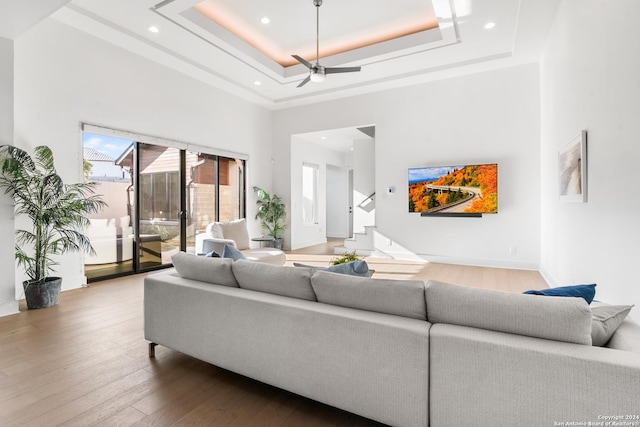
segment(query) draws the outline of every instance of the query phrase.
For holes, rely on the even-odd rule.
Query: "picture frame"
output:
[[[587,130],[582,130],[578,135],[560,149],[558,153],[558,179],[559,201],[564,202],[569,202],[586,203],[587,199]]]

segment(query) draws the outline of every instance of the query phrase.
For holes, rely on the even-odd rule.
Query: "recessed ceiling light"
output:
[[[255,82],[254,80],[254,85],[259,86],[261,85],[261,82],[256,80]]]
[[[320,138],[321,140],[325,140],[328,138],[325,136],[321,136]]]
[[[261,18],[261,23],[264,24],[268,24],[270,23],[270,19],[268,17],[265,17]]]
[[[151,32],[154,33],[158,33],[159,31],[158,27],[154,26],[151,26],[147,29]]]
[[[486,29],[490,29],[494,28],[496,24],[494,22],[490,22],[488,23],[483,27]]]

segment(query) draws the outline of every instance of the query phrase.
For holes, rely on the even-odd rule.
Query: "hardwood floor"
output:
[[[160,346],[156,347],[156,359],[148,358],[147,343],[143,338],[143,275],[95,283],[86,288],[63,292],[58,307],[28,311],[22,301],[20,314],[0,318],[0,425],[4,427],[19,426],[345,426],[376,426],[380,424],[232,373]],[[379,277],[434,279],[465,285],[519,292],[523,289],[545,287],[544,280],[535,272],[372,259],[366,259]],[[288,253],[288,264],[295,261],[327,265],[332,255]]]

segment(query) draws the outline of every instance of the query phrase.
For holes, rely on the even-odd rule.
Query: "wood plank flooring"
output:
[[[380,424],[229,372],[160,346],[156,347],[156,359],[148,359],[147,343],[143,338],[143,275],[138,275],[93,284],[89,287],[62,293],[59,306],[29,312],[22,301],[20,314],[0,318],[0,425],[4,427],[23,426],[322,426],[376,426]],[[536,272],[373,259],[367,259],[378,277],[433,279],[465,285],[519,292],[524,289],[545,287],[544,279]],[[295,261],[327,265],[331,255],[288,253],[288,265]]]

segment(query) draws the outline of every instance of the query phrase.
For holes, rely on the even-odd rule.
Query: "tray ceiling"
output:
[[[551,25],[559,0],[396,0],[324,0],[320,10],[320,62],[325,66],[362,66],[362,72],[329,75],[323,83],[310,83],[300,88],[295,87],[308,75],[308,69],[289,58],[293,53],[315,63],[316,9],[312,0],[166,0],[162,2],[151,0],[73,0],[52,16],[57,20],[253,102],[274,109],[414,84],[476,71],[537,61]]]

